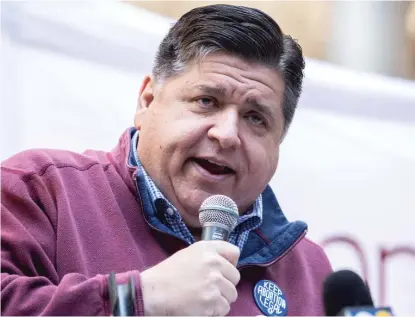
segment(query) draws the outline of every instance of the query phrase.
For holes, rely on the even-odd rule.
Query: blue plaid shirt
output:
[[[165,218],[171,230],[184,240],[191,244],[195,242],[193,235],[190,232],[177,209],[167,200],[151,179],[144,169],[138,157],[137,149],[138,135],[138,131],[136,131],[132,138],[132,142],[135,164],[137,166],[141,169],[152,201],[158,210],[162,210],[164,212]],[[262,199],[261,194],[256,200],[250,210],[239,218],[236,226],[229,236],[229,242],[239,247],[241,251],[247,240],[249,232],[261,226],[263,210]]]

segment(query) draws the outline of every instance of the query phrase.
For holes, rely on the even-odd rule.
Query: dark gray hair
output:
[[[283,107],[284,121],[284,134],[285,134],[293,118],[301,92],[305,64],[300,45],[288,35],[283,34],[277,23],[269,16],[260,10],[243,6],[225,5],[218,4],[195,8],[182,16],[170,30],[159,46],[153,69],[153,74],[157,82],[161,82],[184,71],[187,64],[217,51],[229,53],[251,62],[259,63],[276,69],[281,75],[285,83]]]

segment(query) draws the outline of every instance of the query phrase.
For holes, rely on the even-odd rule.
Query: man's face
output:
[[[253,64],[227,54],[217,53],[208,56],[203,61],[189,65],[185,72],[168,80],[158,87],[151,77],[146,77],[141,87],[139,99],[139,109],[135,116],[135,127],[140,130],[138,146],[138,155],[145,169],[158,187],[166,197],[180,212],[185,222],[192,227],[199,227],[198,210],[203,201],[211,195],[220,194],[228,196],[235,201],[241,214],[247,210],[267,185],[274,173],[278,164],[279,148],[284,126],[282,107],[284,84],[278,73],[274,70],[258,64]]]

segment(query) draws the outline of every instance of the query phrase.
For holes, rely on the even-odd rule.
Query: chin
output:
[[[183,220],[188,227],[195,228],[201,228],[201,224],[200,224],[198,212],[197,215],[191,214],[184,214],[182,213],[181,215]]]
[[[207,193],[203,191],[189,192],[190,195],[186,195],[186,197],[182,197],[181,201],[184,203],[181,203],[183,210],[181,213],[183,219],[186,224],[187,225],[194,228],[198,228],[201,227],[199,220],[199,210],[204,200],[212,195],[211,193]]]
[[[192,227],[197,228],[201,226],[199,220],[199,211],[200,207],[205,200],[210,197],[214,195],[223,195],[230,196],[219,191],[214,191],[210,189],[205,188],[201,188],[197,183],[192,186],[186,186],[186,188],[181,188],[181,193],[185,193],[187,194],[178,196],[180,204],[183,209],[181,213],[183,219],[187,225]]]

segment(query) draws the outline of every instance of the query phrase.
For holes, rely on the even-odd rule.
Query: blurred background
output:
[[[307,57],[323,60],[358,70],[371,71],[387,75],[415,79],[415,2],[395,1],[222,1],[218,3],[224,3],[254,7],[263,10],[273,17],[285,32],[298,39]],[[214,1],[136,1],[128,3],[135,6],[147,9],[175,19],[194,7],[214,3]]]
[[[338,1],[282,1],[230,2],[260,8],[275,18],[285,32],[298,39],[306,57],[304,89],[294,121],[281,147],[280,164],[271,184],[289,220],[301,219],[309,224],[309,237],[324,247],[335,269],[351,268],[367,279],[377,305],[391,305],[399,315],[414,314],[415,260],[415,3],[394,1]],[[138,92],[143,76],[150,72],[156,48],[176,18],[191,8],[208,3],[204,1],[133,1],[32,1],[1,1],[1,74],[0,159],[4,160],[17,152],[32,148],[60,148],[80,152],[88,148],[111,150],[124,130],[132,125]]]

